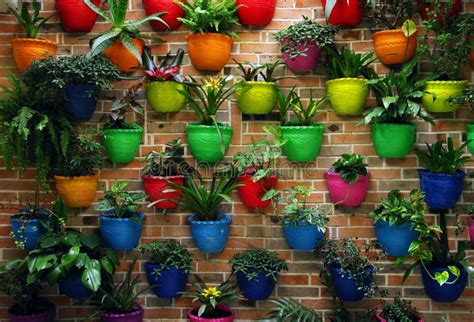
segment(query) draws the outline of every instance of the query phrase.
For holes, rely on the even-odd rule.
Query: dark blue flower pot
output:
[[[36,248],[38,244],[37,241],[39,237],[43,234],[44,230],[39,219],[24,220],[19,218],[11,217],[10,220],[13,234],[15,241],[23,243],[25,250],[29,251]]]
[[[319,230],[316,224],[311,225],[303,221],[299,221],[297,226],[290,222],[283,224],[283,233],[291,249],[306,251],[314,250],[319,245],[321,241],[325,234]]]
[[[73,279],[69,279],[65,277],[59,279],[58,284],[60,292],[61,293],[73,299],[82,299],[91,296],[93,292],[86,287],[82,282],[80,276]]]
[[[461,172],[454,174],[442,174],[432,173],[426,170],[420,170],[420,185],[421,189],[425,194],[425,200],[431,209],[449,209],[454,208],[463,191],[464,179],[467,173]]]
[[[354,280],[349,279],[347,272],[343,277],[341,274],[342,270],[329,264],[329,269],[331,274],[331,278],[337,295],[341,300],[345,301],[354,302],[362,300],[365,296],[364,292],[358,289],[358,286]],[[368,285],[372,282],[374,270],[372,267],[365,270],[365,278],[364,276],[365,285]]]
[[[195,220],[196,216],[194,214],[188,217],[191,228],[191,233],[194,243],[201,252],[206,253],[219,253],[223,251],[227,242],[229,233],[229,227],[232,220],[230,216],[220,212],[218,221],[199,221]]]
[[[433,268],[428,267],[428,273],[422,265],[421,270],[422,278],[426,295],[433,300],[439,302],[453,302],[457,301],[463,292],[465,288],[467,283],[468,275],[464,268],[460,267],[460,274],[458,279],[446,268],[433,267]],[[441,272],[448,271],[450,276],[447,283],[440,286],[438,282],[430,277],[430,275],[434,277],[436,272]]]
[[[398,226],[394,224],[390,226],[388,222],[380,220],[375,223],[375,230],[377,238],[383,250],[391,256],[407,256],[410,244],[419,237],[419,232],[415,231],[412,227],[412,223],[408,222]]]
[[[159,272],[160,264],[153,264],[149,262],[145,262],[145,268],[146,274],[149,285],[151,286],[153,291],[158,297],[163,298],[173,298],[180,297],[182,292],[185,290],[188,279],[188,273],[183,272],[182,270],[176,267],[167,268]]]
[[[65,97],[64,107],[66,111],[70,117],[72,121],[80,122],[89,121],[94,113],[96,108],[97,102],[97,94],[98,90],[96,84],[67,84],[64,89],[64,93]]]
[[[236,272],[236,276],[237,284],[241,292],[247,299],[251,301],[264,300],[268,298],[272,293],[276,283],[273,279],[260,272],[256,272],[257,276],[253,279],[249,279],[241,272]]]
[[[100,217],[100,231],[103,239],[107,246],[114,250],[130,250],[135,248],[138,244],[141,236],[142,228],[142,224],[136,220],[129,218],[123,218],[107,217],[112,212],[104,212]],[[137,212],[138,215],[143,222],[144,215]]]

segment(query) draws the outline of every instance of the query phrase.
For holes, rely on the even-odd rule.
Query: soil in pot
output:
[[[120,39],[116,39],[114,43],[102,52],[102,54],[109,58],[112,63],[116,65],[121,72],[128,73],[134,72],[136,70],[140,67],[140,62],[133,55],[122,43]],[[144,40],[132,38],[133,43],[141,56],[142,54],[144,44]]]
[[[134,127],[129,129],[103,129],[103,142],[106,148],[107,154],[110,160],[115,163],[125,163],[127,164],[133,161],[139,149],[142,137],[144,131],[142,127],[133,123],[129,123],[130,127]]]
[[[416,33],[407,38],[401,29],[395,30],[385,30],[374,33],[373,37],[374,39],[374,46],[375,52],[380,61],[386,65],[395,65],[402,64],[413,59],[416,53]]]
[[[180,185],[184,185],[185,176],[179,176],[157,177],[143,174],[142,178],[144,182],[144,189],[145,193],[149,195],[149,201],[154,202],[160,200],[159,202],[155,203],[154,206],[157,209],[174,209],[177,207],[176,203],[167,200],[161,200],[165,198],[172,199],[178,198],[181,194],[181,190],[175,188],[170,186],[166,180],[168,180]]]
[[[101,322],[140,322],[143,320],[144,310],[138,303],[134,303],[134,309],[132,312],[128,313],[102,313],[100,314]]]
[[[446,267],[428,267],[425,269],[422,265],[421,270],[423,283],[426,295],[433,300],[437,302],[442,302],[449,303],[457,301],[464,291],[468,281],[468,275],[466,271],[463,267],[459,267],[460,271],[459,277],[454,276]],[[447,271],[449,275],[449,278],[447,282],[441,286],[440,286],[438,282],[432,278],[435,274],[437,272],[441,273]]]
[[[390,226],[388,222],[382,220],[380,220],[375,223],[375,230],[378,242],[384,251],[388,253],[389,256],[408,256],[408,252],[410,244],[419,237],[419,232],[415,231],[412,227],[412,223],[408,222],[398,226],[394,224]]]
[[[50,40],[44,39],[20,38],[11,40],[11,44],[13,52],[13,56],[16,64],[22,74],[31,64],[34,60],[38,60],[50,56],[55,56],[57,51],[58,44]]]
[[[379,123],[375,123],[371,125],[372,133],[371,133],[373,145],[378,156],[384,158],[402,158],[406,156],[415,142],[416,130],[416,126],[412,124],[401,124]]]
[[[227,63],[229,61],[232,48],[234,41],[230,36],[216,33],[205,33],[191,34],[187,37],[188,46],[188,53],[192,64],[198,71],[220,71]]]
[[[472,141],[468,143],[468,148],[470,153],[473,154],[474,154],[474,123],[468,123],[470,124],[466,124],[467,138],[467,140],[472,140]]]
[[[271,200],[262,201],[262,198],[265,193],[276,186],[278,179],[277,175],[272,175],[266,178],[264,178],[254,183],[252,179],[252,174],[244,174],[237,178],[237,182],[244,184],[237,188],[238,193],[241,200],[247,207],[254,208],[265,208],[270,204]]]
[[[296,162],[309,162],[314,161],[319,154],[323,140],[323,136],[325,128],[323,124],[317,124],[310,126],[280,126],[283,138],[288,140],[282,147],[284,153],[288,158],[289,161]]]
[[[367,80],[358,78],[340,78],[326,81],[327,93],[329,97],[331,105],[337,115],[352,115],[350,116],[360,115],[364,110],[368,93],[368,89]]]
[[[220,304],[216,306],[217,310],[213,312],[213,314],[204,313],[200,318],[198,315],[198,308],[192,308],[188,311],[187,316],[191,322],[230,322],[234,321],[235,315],[233,311],[226,305]]]
[[[425,200],[431,209],[449,209],[454,208],[462,193],[464,185],[464,179],[467,173],[461,172],[453,174],[432,173],[426,170],[420,170],[420,188],[425,194]]]
[[[297,49],[302,52],[304,52],[304,55],[299,55],[295,58],[291,58],[289,53],[286,52],[282,54],[285,63],[290,70],[295,73],[306,73],[311,72],[316,69],[321,51],[315,42],[310,42],[306,46],[300,45]]]
[[[85,33],[90,32],[96,22],[97,14],[84,3],[83,0],[56,0],[55,7],[64,31],[72,33]],[[100,0],[90,0],[95,6],[99,7],[101,2]]]
[[[55,321],[56,310],[55,305],[46,299],[38,298],[32,305],[30,309],[32,314],[26,315],[22,315],[17,305],[13,305],[8,311],[8,317],[10,322],[51,322]]]
[[[191,229],[191,233],[194,243],[199,250],[204,253],[219,253],[223,251],[227,242],[229,234],[229,229],[232,219],[229,215],[220,212],[218,221],[200,221],[196,220],[196,215],[192,215],[188,217]]]
[[[178,112],[184,107],[186,99],[183,95],[178,92],[178,90],[186,90],[183,84],[172,81],[158,81],[145,84],[146,96],[148,101],[154,110],[159,113],[173,113]]]
[[[463,80],[461,81],[428,81],[425,88],[424,93],[422,97],[422,102],[423,106],[428,112],[435,113],[441,113],[452,112],[456,110],[460,107],[460,104],[449,104],[448,101],[450,98],[458,96],[464,91],[468,84],[468,80]]]
[[[233,132],[233,127],[221,125],[219,127],[222,137],[219,137],[217,126],[212,126],[196,124],[188,124],[186,128],[187,138],[191,154],[193,155],[198,162],[205,162],[214,163],[222,160],[229,147]],[[224,151],[221,150],[223,146]]]
[[[160,22],[155,21],[151,21],[150,24],[155,31],[168,31],[177,30],[181,26],[181,22],[176,18],[180,18],[184,17],[185,11],[172,0],[143,0],[143,5],[146,15],[149,16],[153,14],[163,12],[167,13],[159,17],[167,23],[168,26]],[[185,0],[177,0],[182,3],[185,3]]]
[[[65,100],[64,101],[64,107],[71,120],[77,122],[82,122],[89,121],[92,117],[96,109],[97,102],[97,98],[98,90],[96,84],[67,84],[64,89]]]
[[[91,204],[96,194],[97,186],[99,176],[97,172],[95,175],[87,176],[74,177],[54,176],[56,184],[56,189],[59,195],[64,201],[67,207],[72,208],[76,208],[89,207]]]
[[[359,0],[350,0],[348,1],[336,1],[328,21],[330,25],[337,26],[348,27],[352,27],[356,26],[361,23],[363,12],[363,6],[359,2]],[[322,0],[322,5],[325,9],[327,0]]]
[[[271,112],[275,106],[277,99],[276,84],[272,82],[245,81],[240,83],[236,91],[236,97],[239,108],[243,114],[259,114],[257,115],[267,114]]]
[[[272,21],[276,8],[276,0],[237,0],[236,5],[239,6],[237,13],[239,20],[242,25],[268,25]]]
[[[367,176],[359,175],[357,182],[353,184],[350,184],[342,179],[339,174],[334,171],[334,169],[330,169],[323,175],[325,176],[330,198],[333,204],[343,206],[357,207],[361,205],[365,198],[367,194],[369,183],[369,178],[370,174]]]
[[[100,232],[105,244],[114,250],[132,250],[137,246],[140,239],[143,226],[140,222],[131,218],[132,214],[131,212],[128,218],[116,218],[110,214],[114,211],[104,212],[99,218],[100,224]],[[144,215],[140,213],[136,212],[134,214],[139,216],[142,222],[144,219]]]

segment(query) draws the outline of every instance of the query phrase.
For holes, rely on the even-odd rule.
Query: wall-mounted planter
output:
[[[135,302],[134,305],[134,309],[132,312],[128,313],[109,313],[105,312],[100,314],[100,316],[101,322],[140,322],[143,320],[144,310],[139,304]]]
[[[416,33],[407,38],[401,29],[395,30],[387,30],[376,32],[373,34],[375,52],[380,61],[386,65],[396,65],[405,63],[413,59],[416,53]]]
[[[65,98],[64,103],[64,107],[71,120],[75,122],[82,122],[89,121],[92,117],[96,109],[97,101],[98,89],[95,84],[67,84],[64,89],[64,94]]]
[[[408,153],[415,142],[416,132],[416,126],[412,124],[401,124],[379,123],[375,123],[371,125],[372,133],[372,142],[378,156],[382,158],[404,158]]]
[[[74,177],[54,176],[56,184],[56,189],[61,199],[63,199],[67,207],[72,208],[85,208],[90,206],[96,194],[97,184],[99,177],[98,173],[94,174],[96,175]]]
[[[126,251],[134,249],[138,244],[141,236],[142,228],[142,224],[136,220],[129,218],[117,218],[108,215],[113,212],[104,212],[99,218],[101,235],[106,245],[114,250],[124,250]],[[140,213],[134,213],[139,216],[142,221],[144,220],[144,215]]]
[[[472,217],[469,217],[468,222],[469,232],[471,247],[473,247],[474,249],[474,216],[470,216]]]
[[[21,73],[22,73],[31,65],[34,60],[39,60],[49,56],[55,56],[57,51],[58,44],[53,41],[45,39],[22,38],[12,39],[11,44],[13,53],[13,57],[17,66]]]
[[[86,33],[90,32],[93,27],[95,23],[97,18],[97,14],[84,3],[83,0],[56,0],[55,5],[56,11],[59,17],[62,26],[64,31],[72,33]],[[100,0],[90,0],[95,6],[99,7],[101,2]]]
[[[72,278],[66,277],[61,277],[58,281],[58,285],[60,293],[63,294],[72,299],[83,299],[91,296],[94,293],[84,285],[81,280],[81,276]]]
[[[318,247],[325,234],[318,229],[318,225],[314,224],[309,224],[303,221],[299,221],[297,226],[291,222],[283,223],[283,234],[289,244],[290,248],[297,250],[304,251],[310,251],[315,249]]]
[[[427,267],[427,271],[424,267],[421,267],[421,273],[424,287],[426,295],[433,300],[437,302],[442,302],[449,303],[457,301],[463,292],[466,286],[468,279],[468,275],[463,267],[459,267],[460,273],[459,277],[454,276],[448,269],[447,267]],[[440,286],[438,282],[430,277],[430,275],[434,277],[436,272],[442,273],[443,272],[448,272],[449,278],[447,282],[441,286]]]
[[[347,275],[347,273],[343,275],[341,269],[333,266],[334,265],[329,265],[329,269],[331,274],[331,279],[337,295],[341,300],[351,302],[356,302],[362,300],[365,296],[364,292],[358,289],[359,288],[355,281],[350,279]],[[365,270],[365,276],[364,280],[367,286],[372,282],[374,270],[371,266]]]
[[[133,161],[139,149],[142,137],[144,131],[142,127],[133,123],[128,123],[133,125],[134,129],[103,129],[103,141],[108,156],[111,161],[115,163],[123,163],[127,164]]]
[[[195,124],[187,124],[186,130],[187,138],[191,154],[193,155],[198,162],[203,162],[214,163],[222,160],[229,147],[233,132],[233,128],[229,126],[220,125],[219,128],[223,138],[219,137],[218,129],[214,126]],[[221,151],[223,147],[224,151]]]
[[[179,90],[184,91],[185,87],[183,84],[172,81],[157,81],[155,82],[147,83],[145,86],[146,92],[146,96],[148,101],[154,110],[159,113],[173,113],[178,112],[184,107],[186,100],[182,94],[177,91]]]
[[[167,13],[159,17],[166,22],[168,26],[160,22],[155,21],[151,21],[150,24],[155,31],[171,31],[176,30],[180,27],[182,23],[177,19],[184,17],[185,11],[172,0],[143,0],[143,5],[146,15],[149,16],[156,13],[165,12]],[[185,0],[178,0],[180,2],[185,4]]]
[[[330,198],[333,204],[343,206],[357,207],[361,205],[365,198],[367,194],[369,183],[369,175],[365,176],[359,175],[356,183],[350,184],[342,179],[338,173],[333,170],[335,169],[329,169],[324,175],[328,189]]]
[[[276,0],[237,0],[236,5],[239,6],[237,13],[239,20],[242,25],[268,25],[272,20],[275,12],[276,6]]]
[[[188,47],[188,53],[192,64],[198,71],[220,71],[227,63],[229,61],[232,48],[234,42],[231,36],[215,33],[195,33],[189,35],[187,39]]]
[[[208,317],[200,317],[197,315],[198,311],[198,308],[193,308],[189,309],[187,313],[187,317],[188,317],[190,322],[233,322],[235,317],[235,314],[233,310],[232,310],[227,306],[223,304],[216,305],[217,311],[216,315],[221,317],[214,318]]]
[[[272,82],[244,81],[239,84],[236,90],[236,94],[237,105],[243,114],[256,114],[261,115],[270,113],[275,106],[277,99],[276,84]]]
[[[37,241],[40,236],[44,233],[44,229],[39,219],[21,219],[21,212],[18,214],[10,217],[10,221],[12,229],[13,236],[16,242],[19,242],[23,244],[23,248],[27,251],[37,248],[38,244]],[[44,211],[45,216],[48,211]]]
[[[102,52],[112,63],[116,65],[121,72],[128,73],[134,72],[136,70],[140,67],[140,62],[133,55],[122,43],[120,39],[117,39],[114,43]],[[132,40],[141,57],[143,51],[144,41],[140,39],[132,38]]]
[[[470,124],[466,124],[467,138],[467,140],[473,140],[469,143],[468,144],[468,149],[471,154],[474,154],[474,123],[468,123]]]
[[[462,193],[464,184],[464,179],[467,173],[461,172],[454,174],[432,173],[426,170],[420,170],[420,188],[425,194],[425,200],[431,209],[449,209],[454,208]]]
[[[269,276],[265,276],[265,274],[259,271],[255,271],[256,277],[252,279],[247,278],[242,272],[236,272],[236,276],[237,284],[240,290],[244,297],[251,301],[265,300],[270,296],[274,289],[276,282]]]
[[[419,232],[415,231],[412,227],[411,221],[398,226],[396,224],[390,225],[387,221],[380,220],[375,223],[375,230],[378,241],[384,251],[388,253],[389,256],[408,256],[408,252],[410,244],[419,237]]]
[[[376,320],[374,321],[381,322],[388,322],[390,321],[386,319],[381,316],[385,313],[381,310],[377,310],[374,314],[373,316]],[[417,321],[419,322],[425,322],[422,318]]]
[[[308,73],[313,71],[316,69],[321,52],[320,48],[319,48],[315,42],[309,42],[306,47],[302,45],[298,46],[298,50],[304,52],[304,55],[299,55],[295,58],[291,58],[290,54],[286,52],[282,54],[285,63],[290,70],[295,73]]]
[[[327,81],[326,82],[327,93],[332,107],[337,115],[352,115],[350,116],[360,115],[364,110],[368,93],[368,89],[367,80],[359,78],[340,78]]]
[[[188,217],[191,228],[191,233],[194,243],[201,252],[206,253],[221,253],[224,249],[228,239],[229,229],[232,219],[228,214],[221,213],[218,221],[199,221],[195,219],[197,215],[192,215]]]
[[[182,296],[181,292],[185,290],[188,279],[188,274],[176,267],[171,267],[161,270],[159,264],[153,264],[149,262],[145,262],[145,268],[147,279],[152,291],[160,298],[176,298]]]
[[[428,81],[424,90],[424,93],[422,97],[422,102],[423,106],[428,112],[435,113],[440,113],[453,112],[459,108],[460,104],[450,104],[447,102],[449,98],[455,97],[462,94],[462,93],[469,83],[466,79],[461,81]]]
[[[336,0],[334,7],[329,17],[328,21],[330,25],[336,26],[349,27],[353,27],[359,25],[362,19],[363,13],[363,5],[359,3],[359,0]],[[325,11],[327,0],[322,0],[322,6]]]
[[[244,174],[238,177],[237,182],[244,184],[237,188],[238,193],[241,200],[247,207],[252,208],[264,208],[270,204],[271,200],[262,201],[262,198],[265,193],[276,186],[278,179],[278,177],[274,175],[262,179],[256,182],[253,182],[252,175],[248,174]]]
[[[287,156],[289,161],[296,162],[309,162],[314,161],[319,154],[323,140],[323,136],[325,127],[321,124],[317,124],[310,126],[280,126],[283,138],[288,140],[282,147],[283,152]]]
[[[434,7],[433,3],[429,3],[433,1],[421,0],[417,0],[417,7],[420,15],[423,20],[427,20],[429,17],[428,15],[430,11],[432,11]],[[454,0],[451,7],[449,11],[449,15],[454,16],[461,11],[462,7],[462,0]],[[438,22],[442,23],[443,19],[441,15],[438,15],[437,20],[438,18]],[[441,3],[442,12],[443,11],[445,10],[445,4]]]
[[[182,192],[180,190],[170,186],[166,180],[173,182],[180,185],[184,185],[185,177],[183,176],[174,176],[160,177],[145,175],[145,174],[141,176],[144,182],[144,189],[145,193],[149,195],[148,201],[153,202],[161,200],[154,205],[155,209],[173,209],[177,208],[176,203],[168,200],[162,200],[163,199],[175,199],[179,198]]]
[[[55,321],[56,315],[56,309],[55,305],[48,301],[42,299],[38,299],[36,304],[43,306],[45,311],[29,315],[23,315],[12,313],[17,310],[15,310],[15,305],[8,310],[8,317],[10,322],[48,322]]]

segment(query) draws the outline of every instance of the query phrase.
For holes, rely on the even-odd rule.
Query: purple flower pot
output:
[[[339,174],[332,169],[331,169],[324,174],[325,176],[330,198],[333,204],[337,205],[357,207],[361,205],[365,198],[368,190],[369,180],[369,175],[365,176],[359,175],[358,181],[354,184],[350,184],[342,179],[341,179]]]
[[[471,216],[469,219],[469,232],[471,247],[473,247],[474,249],[474,216]]]
[[[143,319],[144,311],[142,307],[137,303],[135,303],[135,309],[133,312],[129,313],[113,314],[115,313],[102,313],[100,316],[102,322],[141,322]]]
[[[305,46],[302,45],[298,46],[298,51],[304,52],[293,59],[291,59],[289,52],[282,53],[283,58],[285,63],[290,70],[295,73],[300,73],[311,72],[316,69],[321,51],[315,42],[310,42]]]
[[[41,307],[45,307],[46,311],[38,313],[27,315],[19,315],[12,312],[15,311],[15,305],[10,309],[8,313],[8,317],[10,322],[50,322],[55,321],[55,317],[56,309],[54,305],[47,300],[39,299]]]

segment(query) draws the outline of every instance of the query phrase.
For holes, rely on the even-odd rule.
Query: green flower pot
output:
[[[424,93],[422,97],[422,103],[425,109],[429,112],[434,113],[438,113],[453,112],[459,108],[460,104],[448,104],[447,100],[452,97],[455,97],[461,94],[468,84],[467,79],[462,81],[428,81],[425,88]]]
[[[185,97],[177,91],[180,90],[185,90],[185,86],[183,84],[172,81],[158,81],[156,82],[152,82],[145,85],[146,92],[146,96],[148,101],[155,111],[161,113],[169,113],[178,112],[184,107],[185,103]]]
[[[412,124],[401,124],[379,123],[374,123],[372,126],[372,142],[378,156],[384,158],[402,158],[406,156],[415,142],[416,126]]]
[[[191,153],[198,162],[203,162],[214,163],[222,160],[229,147],[233,132],[233,128],[229,126],[219,126],[222,136],[222,142],[219,136],[216,126],[212,126],[196,124],[189,124],[186,128],[188,142]]]
[[[367,80],[358,78],[340,78],[327,81],[326,83],[327,91],[331,105],[337,115],[360,115],[364,110],[368,93],[368,89]]]
[[[103,142],[106,148],[107,154],[110,160],[116,163],[130,163],[135,157],[137,153],[140,146],[142,135],[144,131],[142,127],[133,123],[134,129],[103,129]]]
[[[467,138],[467,140],[472,140],[472,142],[468,143],[468,149],[471,154],[474,154],[474,123],[468,123],[470,124],[466,124]]]
[[[236,97],[238,106],[243,114],[267,114],[271,112],[275,105],[277,100],[276,83],[271,82],[245,81],[238,84],[236,91]]]
[[[284,139],[288,140],[286,144],[282,148],[284,153],[291,162],[307,162],[314,161],[319,154],[323,139],[323,135],[325,127],[319,123],[318,125],[308,126],[281,126],[280,128]]]

